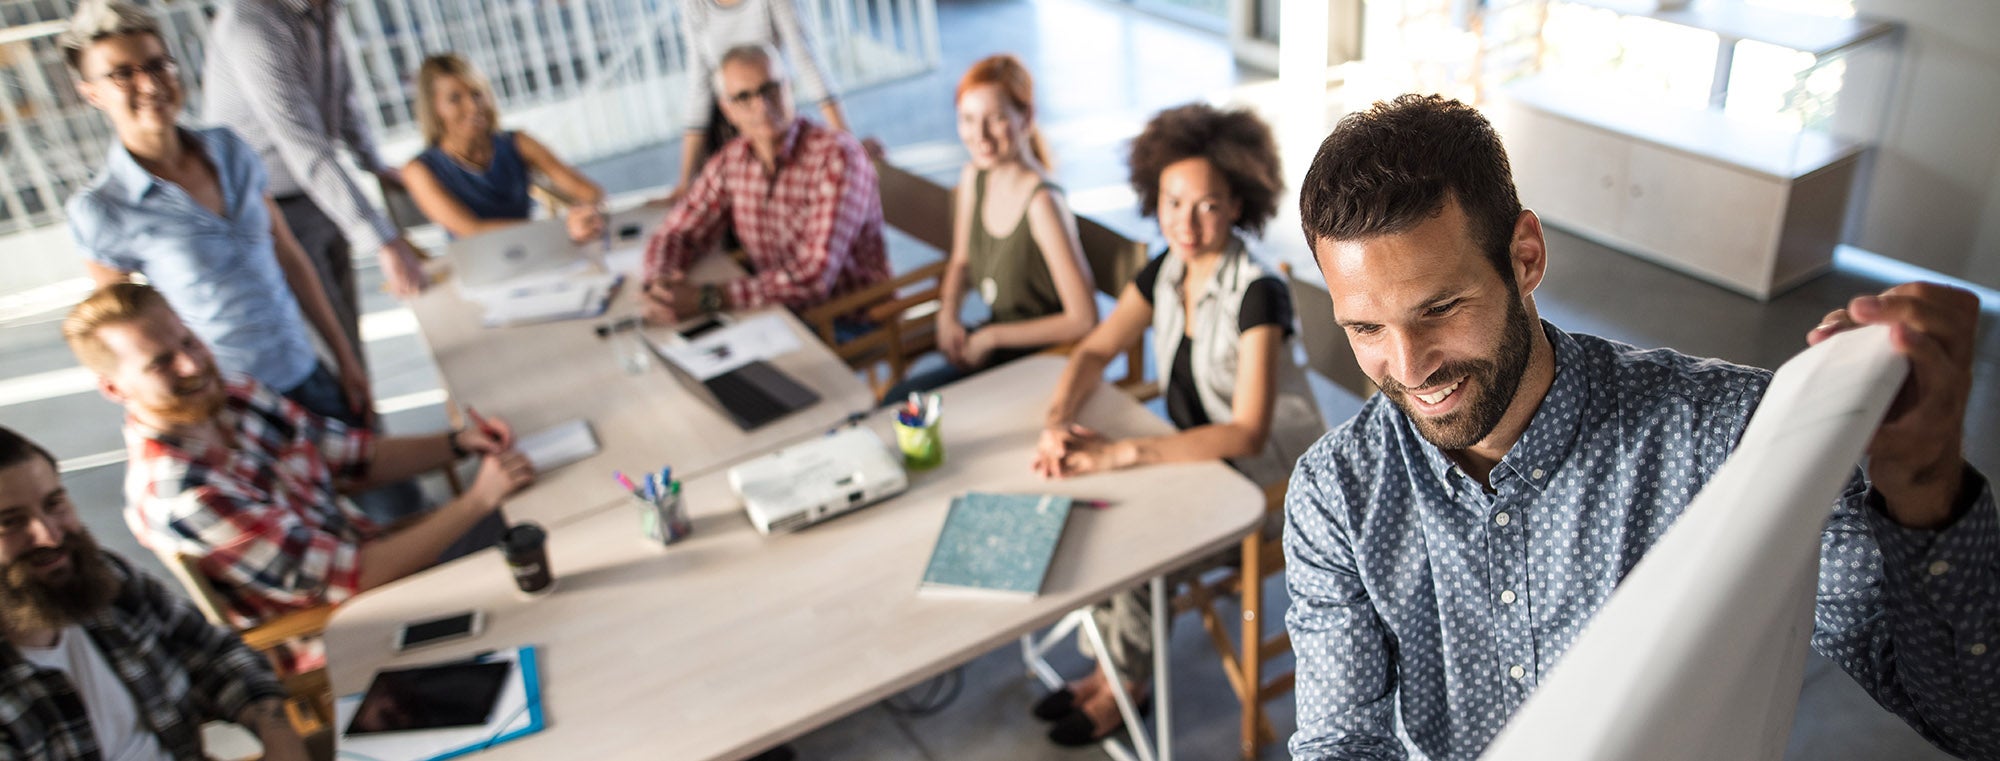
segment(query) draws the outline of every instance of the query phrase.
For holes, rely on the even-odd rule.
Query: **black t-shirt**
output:
[[[1278,324],[1287,339],[1293,334],[1293,312],[1288,289],[1281,278],[1266,275],[1250,283],[1243,294],[1238,323],[1239,334],[1262,325]],[[1179,428],[1184,430],[1212,423],[1199,399],[1192,368],[1192,339],[1184,334],[1179,339],[1179,347],[1163,392],[1170,420]],[[1154,291],[1164,259],[1171,253],[1155,256],[1134,278],[1134,285],[1149,304],[1153,304]],[[1167,337],[1155,336],[1156,347]]]

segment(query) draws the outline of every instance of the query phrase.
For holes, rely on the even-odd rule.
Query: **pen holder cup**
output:
[[[665,546],[673,544],[688,536],[692,531],[692,525],[683,506],[682,495],[677,493],[661,495],[656,499],[647,499],[641,492],[630,492],[632,502],[638,509],[642,534],[649,540]]]
[[[907,425],[899,420],[894,423],[898,447],[903,457],[906,469],[913,471],[927,470],[941,465],[944,459],[944,449],[940,431],[941,421],[933,421],[927,425]]]

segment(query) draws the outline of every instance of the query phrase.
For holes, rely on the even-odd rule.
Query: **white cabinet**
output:
[[[1546,222],[1759,299],[1766,299],[1830,267],[1862,147],[1838,141],[1747,134],[1711,112],[1656,110],[1637,103],[1609,108],[1603,98],[1576,104],[1563,93],[1546,91],[1529,84],[1507,89],[1488,112],[1506,144],[1522,203]]]

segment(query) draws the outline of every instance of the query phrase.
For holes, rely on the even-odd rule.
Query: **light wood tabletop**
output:
[[[564,523],[623,499],[611,472],[646,473],[670,465],[685,477],[707,472],[824,430],[827,426],[872,406],[873,398],[865,383],[787,310],[774,308],[735,316],[777,315],[792,329],[800,348],[770,362],[820,395],[820,402],[751,431],[740,430],[718,410],[677,383],[655,358],[643,374],[628,374],[614,354],[611,343],[594,335],[594,326],[639,313],[637,273],[631,273],[603,318],[493,328],[482,326],[482,307],[463,298],[449,279],[410,302],[422,336],[440,370],[443,385],[454,405],[507,420],[518,437],[577,418],[589,420],[602,446],[598,455],[540,476],[534,485],[507,500],[504,509],[509,521],[536,521],[546,526]],[[722,279],[740,271],[727,256],[708,256],[690,274],[695,280]],[[649,218],[665,212],[641,208],[612,216],[614,228],[624,219]],[[666,328],[646,328],[650,336],[666,336]],[[561,224],[561,220],[545,220],[531,224]]]
[[[539,645],[546,730],[484,751],[486,758],[741,759],[819,727],[1052,622],[1067,612],[1222,550],[1255,529],[1264,515],[1262,491],[1221,462],[1156,466],[1052,482],[1041,481],[1029,471],[1044,405],[1064,360],[1039,356],[1019,360],[943,389],[944,465],[915,474],[905,494],[800,532],[767,537],[752,529],[720,470],[686,481],[684,495],[696,526],[691,536],[670,548],[647,544],[640,534],[637,509],[602,510],[553,529],[548,550],[558,588],[540,599],[518,594],[500,557],[491,549],[363,594],[339,606],[324,636],[335,694],[359,692],[377,668],[452,659],[478,651],[527,644]],[[1062,494],[1113,501],[1108,509],[1077,508],[1072,514],[1039,597],[1025,601],[920,598],[915,591],[952,497],[970,490]],[[468,607],[487,613],[483,636],[399,658],[389,646],[399,624]],[[1168,424],[1116,389],[1102,389],[1084,406],[1080,421],[1113,435],[1147,435],[1169,431]],[[881,411],[864,422],[893,446],[889,414]]]

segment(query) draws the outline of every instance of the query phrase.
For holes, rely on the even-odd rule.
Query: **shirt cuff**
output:
[[[1991,595],[1996,569],[2000,569],[2000,520],[1989,481],[1967,465],[1965,488],[1975,495],[1969,508],[1949,526],[1935,530],[1905,527],[1895,522],[1884,510],[1879,495],[1870,491],[1866,513],[1881,552],[1885,581],[1894,588],[1907,591],[1937,612],[1961,610],[1965,602]]]
[[[768,302],[754,277],[740,277],[727,283],[726,288],[729,297],[728,310],[733,311],[755,309],[765,306]]]

